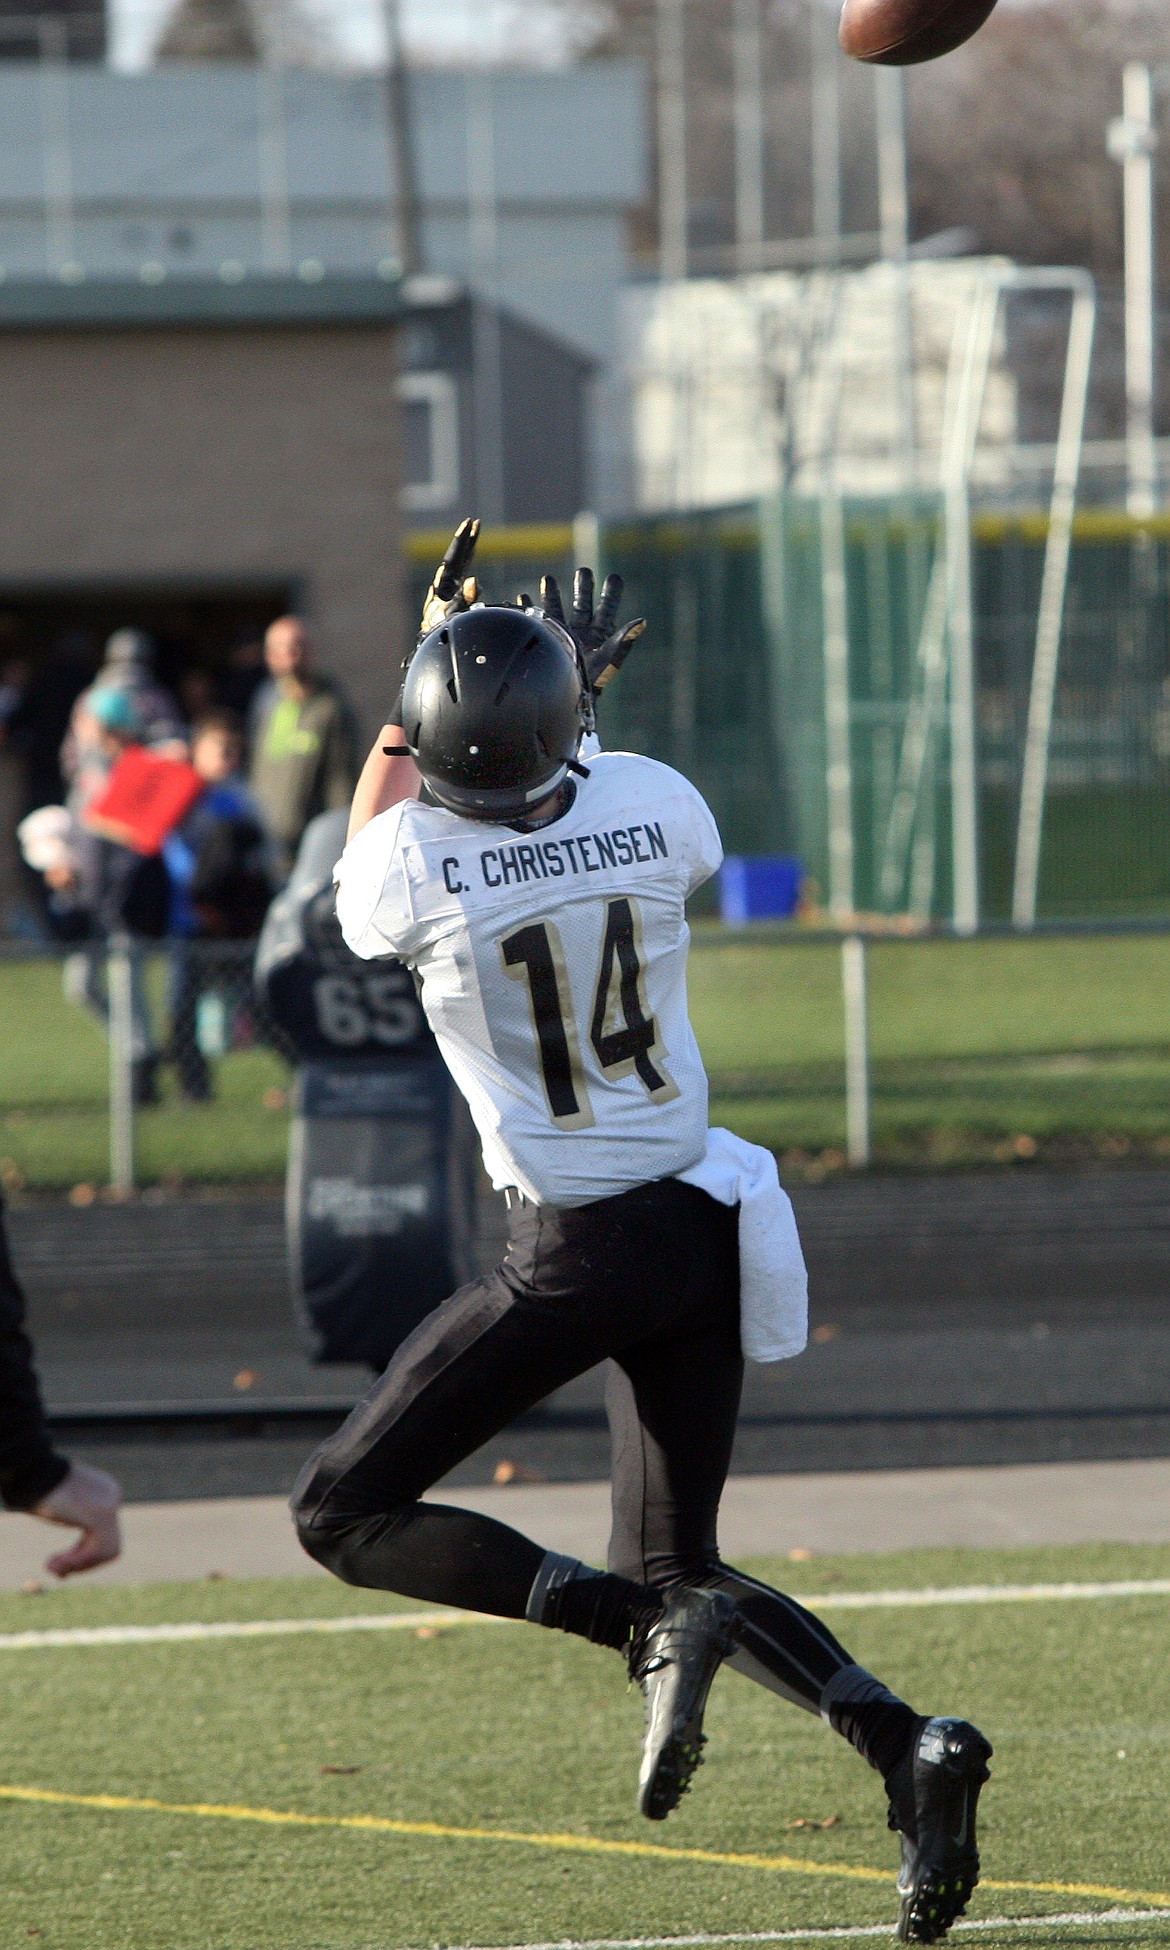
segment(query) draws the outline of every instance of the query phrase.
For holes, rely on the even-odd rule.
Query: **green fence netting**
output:
[[[1040,912],[1051,916],[1170,914],[1170,524],[1093,513],[1078,519],[1074,533],[1051,745],[1040,877]],[[1041,521],[984,517],[977,520],[975,553],[983,883],[989,913],[1007,911],[1044,533]]]
[[[664,759],[692,778],[712,806],[730,852],[756,853],[788,850],[794,844],[793,801],[776,736],[773,703],[776,692],[763,623],[759,526],[754,511],[630,523],[608,529],[603,538],[604,567],[619,570],[626,582],[625,611],[647,616],[650,628],[600,708],[604,739]]]
[[[651,628],[601,707],[604,740],[658,756],[693,778],[716,811],[729,852],[795,851],[823,894],[828,886],[823,577],[820,506],[815,500],[779,496],[762,506],[624,521],[603,530],[603,567],[620,570],[627,583],[626,614],[645,613]],[[1075,523],[1060,653],[1041,859],[1039,913],[1062,917],[1170,915],[1170,518],[1145,522],[1094,510]],[[950,757],[945,693],[936,700],[895,895],[881,882],[908,718],[923,692],[919,639],[942,522],[936,498],[848,499],[843,508],[855,906],[862,911],[902,911],[913,904],[942,917],[950,910]],[[1041,516],[978,514],[973,524],[972,576],[978,724],[979,854],[982,915],[991,921],[1009,914],[1022,762],[1046,524]],[[484,535],[481,580],[494,601],[535,590],[543,568],[568,578],[572,563],[570,531],[552,527]],[[417,539],[411,549],[412,600],[419,601],[434,563]]]
[[[914,876],[929,883],[923,902],[933,908],[949,898],[949,825],[945,767],[940,764],[943,727],[934,717],[926,747],[897,891],[885,898],[879,886],[910,700],[916,691],[920,631],[940,529],[939,508],[926,498],[878,503],[848,500],[842,508],[848,656],[850,802],[852,810],[853,906],[863,911],[904,908]],[[824,654],[826,561],[822,543],[822,509],[814,499],[776,498],[760,510],[763,611],[762,630],[769,651],[774,734],[784,760],[796,849],[823,894],[828,891],[828,765]]]

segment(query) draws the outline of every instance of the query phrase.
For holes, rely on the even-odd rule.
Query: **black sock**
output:
[[[638,1630],[662,1614],[662,1598],[654,1591],[614,1574],[599,1571],[569,1556],[548,1552],[530,1592],[526,1613],[527,1619],[547,1627],[562,1630],[622,1652]]]
[[[841,1669],[826,1686],[821,1703],[821,1713],[887,1781],[909,1750],[924,1719],[863,1668],[855,1665]]]

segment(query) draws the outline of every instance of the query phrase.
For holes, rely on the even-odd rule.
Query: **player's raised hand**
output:
[[[480,597],[475,575],[469,573],[480,530],[480,518],[468,517],[459,524],[436,571],[423,603],[418,642],[450,616],[466,610]],[[403,658],[401,664],[402,679],[397,696],[385,716],[385,723],[402,727],[402,700],[405,675],[414,653],[413,646]],[[384,754],[393,748],[383,746]]]
[[[568,632],[578,649],[595,696],[614,678],[636,640],[646,631],[646,619],[636,618],[618,630],[617,617],[624,586],[622,577],[613,572],[605,578],[599,604],[594,609],[595,581],[591,570],[582,566],[575,572],[572,611],[567,619],[556,577],[544,576],[540,584],[540,611]]]
[[[437,569],[423,604],[420,635],[424,635],[441,624],[446,618],[470,607],[478,598],[478,583],[470,571],[481,525],[478,517],[468,517],[460,523]]]

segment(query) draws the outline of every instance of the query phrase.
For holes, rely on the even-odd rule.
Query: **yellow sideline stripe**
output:
[[[86,1808],[102,1811],[159,1813],[297,1827],[343,1829],[426,1838],[502,1843],[563,1851],[687,1862],[806,1876],[883,1883],[889,1883],[892,1871],[848,1865],[816,1863],[789,1856],[724,1852],[561,1833],[534,1833],[403,1820],[375,1815],[329,1815],[224,1804],[174,1804],[153,1798],[98,1794],[90,1795],[14,1785],[0,1785],[0,1800]],[[984,1890],[1069,1895],[1170,1908],[1170,1892],[1137,1891],[1105,1885],[1056,1881],[1014,1881],[983,1879]]]

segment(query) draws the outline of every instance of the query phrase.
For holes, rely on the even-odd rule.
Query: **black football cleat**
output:
[[[957,1720],[934,1717],[922,1724],[909,1755],[888,1783],[891,1795],[888,1826],[901,1835],[902,1865],[897,1884],[901,1904],[896,1936],[902,1942],[929,1944],[939,1941],[964,1911],[979,1877],[980,1865],[976,1839],[976,1808],[980,1790],[989,1777],[990,1744],[971,1724]]]
[[[662,1820],[678,1805],[702,1759],[702,1721],[708,1694],[719,1665],[734,1647],[737,1612],[734,1601],[725,1593],[681,1587],[665,1592],[663,1612],[632,1643],[629,1654],[630,1673],[644,1693],[646,1726],[639,1783],[639,1811],[650,1820]]]

